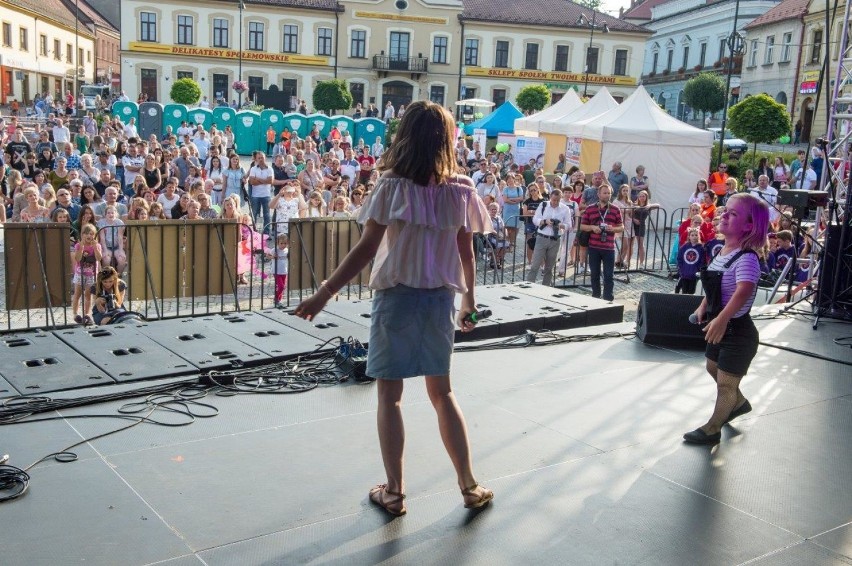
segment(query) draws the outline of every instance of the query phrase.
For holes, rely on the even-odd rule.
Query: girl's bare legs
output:
[[[74,293],[72,299],[72,312],[75,317],[79,314],[80,302],[82,295],[82,285],[78,284],[74,286]]]
[[[640,265],[644,265],[645,260],[644,237],[640,237],[636,236],[637,245],[637,249],[638,261]]]
[[[377,417],[377,423],[380,447],[387,478],[387,491],[400,494],[404,493],[403,462],[405,439],[404,425],[401,410],[401,401],[403,390],[403,380],[377,379],[378,404]],[[401,499],[395,500],[391,496],[382,500],[387,502],[388,507],[397,511],[404,507]],[[384,497],[385,493],[381,493],[379,497]]]
[[[464,490],[477,484],[472,469],[472,464],[466,422],[452,390],[449,375],[442,376],[426,376],[426,382],[427,392],[437,414],[440,433],[442,440],[456,471],[459,488]],[[466,503],[477,500],[488,490],[480,486],[463,496]]]

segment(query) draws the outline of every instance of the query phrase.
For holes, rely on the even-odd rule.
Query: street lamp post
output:
[[[584,87],[583,96],[587,98],[588,92],[588,85],[590,69],[590,55],[593,43],[594,33],[596,29],[600,29],[602,33],[608,33],[609,29],[606,23],[600,25],[596,23],[596,16],[597,12],[593,8],[592,13],[592,18],[590,21],[585,14],[581,14],[576,23],[580,26],[588,26],[590,30],[590,36],[589,45],[586,53],[585,70]]]
[[[76,109],[79,105],[77,99],[79,95],[78,81],[79,75],[80,63],[79,56],[80,52],[79,47],[79,0],[75,0],[75,51],[73,59],[75,63],[74,73],[72,85],[72,97],[74,101],[74,108],[72,108],[72,115],[76,116]]]
[[[734,60],[735,55],[742,55],[744,44],[744,39],[742,35],[738,33],[737,26],[739,7],[740,2],[737,0],[735,6],[735,12],[732,32],[728,37],[726,42],[729,52],[729,58],[726,73],[726,77],[725,98],[721,126],[718,155],[716,162],[716,168],[721,163],[724,149],[724,142],[728,108],[730,100],[730,89],[731,77],[733,72]]]
[[[239,33],[238,76],[237,80],[242,81],[242,68],[243,46],[243,11],[245,7],[243,0],[238,0],[239,8]],[[243,92],[241,89],[238,93],[238,108],[242,108],[242,96]]]

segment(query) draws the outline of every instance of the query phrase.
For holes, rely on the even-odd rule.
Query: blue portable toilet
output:
[[[187,112],[187,108],[184,104],[171,103],[164,106],[163,117],[163,130],[165,131],[168,126],[171,126],[173,132],[176,136],[178,129],[183,121],[188,121]],[[180,142],[183,140],[177,140]]]
[[[280,110],[274,109],[264,109],[261,113],[261,126],[265,142],[266,132],[269,126],[272,126],[276,133],[276,141],[278,140],[281,132],[282,132],[285,125],[284,120],[284,114]]]
[[[213,122],[216,126],[218,130],[223,131],[227,126],[231,126],[232,130],[235,128],[236,110],[226,106],[221,106],[213,109]]]
[[[237,153],[241,155],[249,155],[253,152],[261,148],[261,141],[265,149],[265,138],[262,133],[260,114],[254,111],[244,110],[237,113],[236,118],[236,123],[234,127],[235,141]]]
[[[164,131],[163,126],[163,114],[164,110],[163,105],[157,102],[143,102],[139,107],[138,131],[141,138],[146,139],[151,135],[154,134],[159,141],[162,137]]]
[[[353,136],[353,142],[357,145],[359,139],[363,138],[366,145],[370,146],[375,143],[376,137],[380,137],[383,144],[385,143],[386,124],[381,119],[371,117],[369,118],[363,118],[355,121],[355,133]]]
[[[210,109],[198,107],[198,108],[189,109],[187,113],[188,117],[188,121],[197,125],[201,125],[207,131],[209,131],[213,123],[213,114]]]
[[[112,110],[113,115],[117,116],[122,123],[127,124],[130,118],[134,118],[137,124],[139,120],[139,109],[137,103],[129,101],[117,101],[113,103]]]
[[[322,114],[314,114],[307,116],[308,125],[306,135],[312,131],[315,125],[319,126],[320,135],[323,140],[325,140],[331,129],[331,122],[330,118]]]
[[[355,127],[353,118],[343,115],[330,116],[332,126],[336,126],[342,136],[344,131],[347,131],[353,139],[353,142],[357,141],[355,138]]]
[[[300,138],[304,139],[309,133],[307,117],[300,113],[289,113],[284,115],[285,127],[289,128],[291,132],[296,132]]]

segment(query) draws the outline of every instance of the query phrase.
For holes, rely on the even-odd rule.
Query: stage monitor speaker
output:
[[[840,239],[842,225],[830,225],[828,229],[828,236],[827,247],[821,264],[823,272],[819,282],[822,287],[819,297],[819,307],[824,309],[830,307],[832,303],[832,297],[835,301],[844,302],[849,302],[852,297],[852,253],[850,253],[851,246],[847,243],[845,247],[841,247]],[[834,286],[835,272],[840,271],[836,290]]]
[[[646,292],[641,295],[636,318],[636,332],[638,337],[643,343],[647,344],[679,349],[704,349],[706,344],[700,326],[689,322],[689,317],[699,305],[703,297],[699,295],[688,295]]]

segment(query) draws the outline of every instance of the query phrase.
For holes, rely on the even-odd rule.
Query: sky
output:
[[[619,8],[624,7],[625,12],[630,5],[630,0],[602,0],[601,5],[600,11],[613,15],[617,16],[618,14]]]

